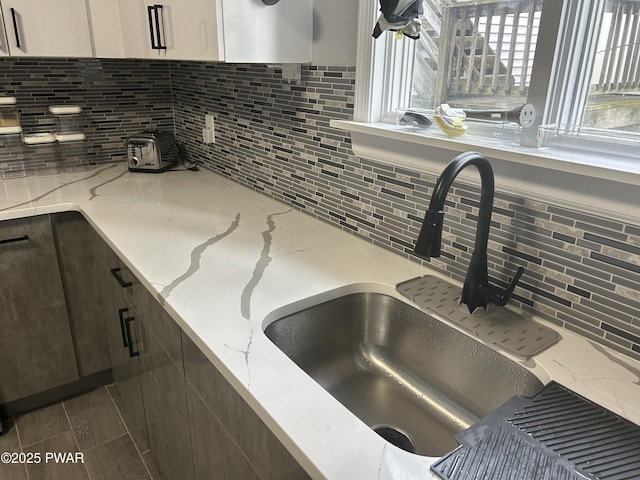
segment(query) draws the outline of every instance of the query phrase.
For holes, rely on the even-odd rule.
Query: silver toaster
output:
[[[179,155],[178,147],[173,133],[169,132],[154,130],[148,130],[128,137],[126,142],[128,167],[130,171],[143,172],[162,172],[174,167],[177,163]]]

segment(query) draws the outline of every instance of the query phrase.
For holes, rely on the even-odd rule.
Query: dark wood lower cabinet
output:
[[[110,358],[105,336],[103,316],[101,303],[102,289],[100,281],[98,251],[96,245],[101,239],[79,212],[63,212],[51,216],[56,246],[69,318],[77,359],[80,378],[110,369]]]
[[[130,272],[104,242],[101,247],[103,312],[115,384],[112,390],[117,405],[122,414],[138,448],[142,452],[149,450],[166,480],[194,480],[193,462],[180,337],[180,329],[159,304]],[[163,345],[156,337],[163,338]]]
[[[136,324],[142,340],[141,362],[142,366],[142,394],[144,401],[150,450],[158,466],[167,480],[194,480],[191,436],[184,375],[166,351],[143,321]]]
[[[109,335],[110,350],[113,345],[112,365],[113,375],[115,383],[111,391],[115,402],[125,422],[138,449],[143,452],[149,449],[146,416],[141,384],[141,364],[138,356],[131,357],[128,346],[123,346],[122,337],[113,339],[115,331]],[[140,318],[135,316],[134,312],[128,311],[123,320],[128,322],[132,333],[129,340],[135,353],[141,348],[139,339],[131,322],[141,322]],[[114,316],[119,320],[120,315],[117,311]]]
[[[190,423],[193,441],[194,459],[196,466],[197,480],[218,479],[232,480],[238,478],[269,480],[306,480],[310,478],[307,474],[253,410],[191,340],[183,334],[183,352],[190,411]]]
[[[115,383],[112,392],[116,403],[138,449],[143,452],[149,449],[144,405],[142,396],[140,354],[141,344],[135,325],[142,320],[127,298],[127,289],[131,289],[131,277],[125,278],[126,273],[123,265],[118,258],[106,244],[102,243],[99,246],[100,270],[102,299],[102,314],[113,376]],[[116,269],[116,276],[111,272]],[[117,278],[124,281],[119,283]]]
[[[0,405],[75,381],[79,379],[73,342],[53,239],[49,216],[44,216],[0,222]]]
[[[196,480],[230,480],[234,479],[253,480],[262,480],[242,451],[193,387],[187,382],[187,395],[192,443],[194,471]]]

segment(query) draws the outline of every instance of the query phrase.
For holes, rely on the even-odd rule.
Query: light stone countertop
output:
[[[394,288],[397,283],[433,272],[419,265],[210,172],[173,171],[159,174],[130,173],[124,162],[100,166],[90,171],[0,181],[0,220],[73,210],[80,211],[141,281],[163,303],[173,318],[244,398],[314,479],[435,479],[428,469],[436,459],[409,454],[385,442],[294,364],[261,332],[268,322],[297,308],[311,305],[347,292],[377,291],[399,297]],[[545,383],[552,379],[640,425],[640,363],[567,331],[560,330],[562,341],[525,364]]]

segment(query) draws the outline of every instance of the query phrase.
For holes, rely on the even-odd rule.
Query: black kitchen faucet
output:
[[[467,305],[471,314],[478,307],[482,306],[486,309],[488,302],[504,307],[510,298],[517,283],[524,271],[524,267],[519,267],[509,285],[505,290],[490,284],[488,279],[487,258],[487,249],[494,193],[494,175],[489,161],[479,153],[473,152],[467,152],[459,155],[448,164],[438,179],[413,252],[423,258],[439,257],[441,252],[441,241],[444,213],[445,199],[452,183],[459,173],[465,168],[472,165],[479,170],[481,182],[481,194],[474,248],[462,291],[461,302]]]

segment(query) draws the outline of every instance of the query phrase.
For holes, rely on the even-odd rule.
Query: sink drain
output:
[[[372,429],[380,436],[390,443],[406,451],[411,453],[415,453],[415,447],[413,443],[409,437],[405,434],[396,428],[391,426],[376,426]]]

